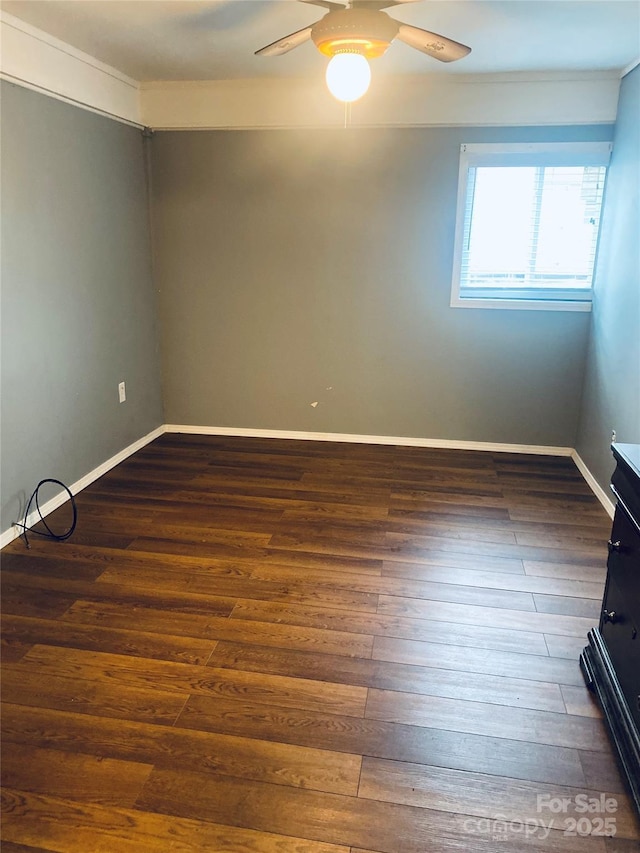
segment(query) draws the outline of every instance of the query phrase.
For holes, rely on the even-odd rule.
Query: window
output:
[[[459,307],[520,308],[567,310],[590,310],[593,274],[605,177],[611,148],[610,143],[543,143],[539,144],[465,144],[461,146],[460,171],[451,305]]]

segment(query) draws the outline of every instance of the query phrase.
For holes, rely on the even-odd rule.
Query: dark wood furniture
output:
[[[607,577],[599,626],[588,634],[589,645],[582,652],[581,665],[588,686],[597,693],[628,780],[636,807],[640,812],[640,445],[616,444],[611,446],[617,465],[612,478],[611,488],[616,499],[616,507],[609,547]]]

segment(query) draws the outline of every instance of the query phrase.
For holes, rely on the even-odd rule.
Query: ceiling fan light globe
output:
[[[329,62],[326,72],[326,81],[328,89],[335,98],[346,103],[354,102],[363,96],[368,90],[371,79],[371,70],[366,58],[359,53],[351,52],[343,52],[335,55]]]

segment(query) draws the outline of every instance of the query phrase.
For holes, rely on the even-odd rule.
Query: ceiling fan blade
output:
[[[286,53],[302,44],[310,39],[312,27],[310,26],[290,34],[266,46],[255,52],[255,55],[264,56],[278,56]]]
[[[346,3],[332,2],[332,0],[302,0],[300,1],[309,5],[316,5],[325,8],[327,8],[333,11],[340,10],[344,10],[346,7]]]
[[[468,55],[471,51],[469,47],[440,35],[417,27],[405,24],[400,24],[397,38],[412,47],[425,53],[442,62],[450,62],[458,60]]]

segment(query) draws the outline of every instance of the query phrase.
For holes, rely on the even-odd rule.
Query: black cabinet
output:
[[[640,730],[640,532],[619,503],[612,531],[606,591],[604,596],[600,627],[600,632],[615,669],[621,689],[636,725]]]
[[[607,562],[607,577],[599,626],[588,634],[589,645],[584,649],[581,658],[582,670],[589,687],[596,692],[602,705],[607,723],[629,783],[636,807],[640,813],[640,445],[614,444],[612,449],[617,465],[611,487],[616,499],[616,506]]]

